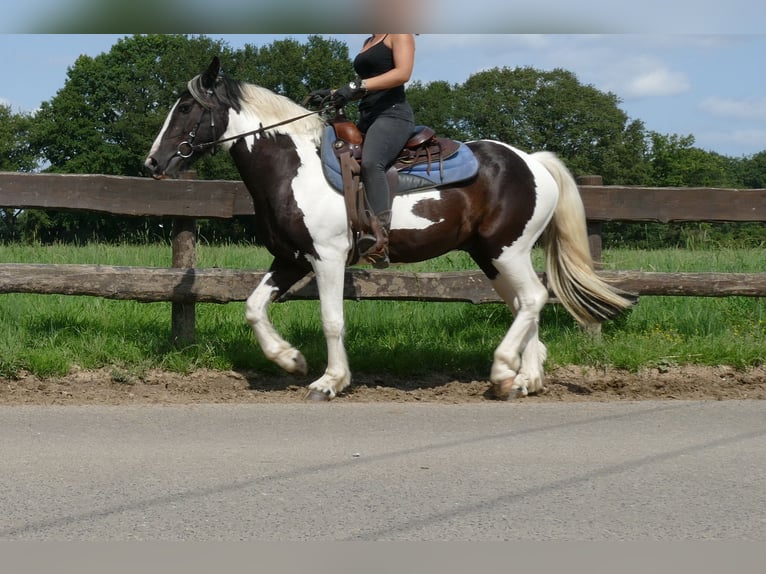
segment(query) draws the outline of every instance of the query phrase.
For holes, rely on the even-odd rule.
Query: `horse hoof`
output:
[[[315,389],[309,389],[303,400],[317,402],[328,402],[331,398],[329,393],[320,391]]]
[[[496,399],[506,401],[511,401],[525,394],[522,389],[514,386],[515,378],[511,378],[501,382],[497,382],[492,385],[494,395]]]
[[[306,376],[308,373],[308,365],[306,360],[302,353],[296,349],[291,349],[279,355],[274,361],[287,372],[295,375]]]

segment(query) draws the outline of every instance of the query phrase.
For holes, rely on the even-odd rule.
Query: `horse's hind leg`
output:
[[[548,298],[547,290],[540,281],[532,265],[531,259],[528,254],[513,254],[508,251],[498,260],[493,263],[499,274],[491,281],[495,290],[512,309],[515,317],[507,333],[495,351],[491,374],[491,380],[495,395],[502,400],[543,390],[544,386],[544,373],[543,366],[547,353],[545,346],[539,339],[539,315]]]
[[[275,259],[269,271],[263,278],[258,286],[248,298],[246,304],[246,317],[265,356],[289,373],[306,375],[308,370],[306,361],[302,353],[295,348],[278,334],[270,320],[268,314],[269,304],[282,295],[301,278],[307,274],[308,268],[299,267],[290,262],[285,262]]]

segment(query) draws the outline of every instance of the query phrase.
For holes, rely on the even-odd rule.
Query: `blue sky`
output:
[[[574,72],[582,83],[591,84],[600,90],[614,92],[622,101],[621,107],[633,119],[642,119],[647,129],[666,134],[694,135],[697,147],[736,157],[766,151],[766,75],[763,71],[762,57],[766,52],[766,35],[734,33],[664,33],[645,32],[630,34],[423,34],[417,37],[416,67],[413,78],[424,82],[443,80],[455,83],[465,81],[472,73],[497,66],[532,66],[539,69],[563,68]],[[50,100],[65,83],[68,69],[80,54],[94,56],[107,51],[122,35],[0,34],[0,51],[4,56],[4,73],[0,88],[0,102],[11,105],[13,111],[33,111],[43,101]],[[305,38],[302,34],[206,34],[226,41],[235,49],[247,43],[261,45],[284,37]],[[352,55],[366,35],[328,35],[348,43]]]

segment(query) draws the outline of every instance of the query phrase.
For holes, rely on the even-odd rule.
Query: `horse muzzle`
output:
[[[149,156],[144,163],[144,167],[153,179],[158,180],[165,179],[169,177],[174,179],[178,178],[180,171],[180,165],[181,161],[176,161],[176,157],[171,158],[163,168],[157,160],[153,156]]]

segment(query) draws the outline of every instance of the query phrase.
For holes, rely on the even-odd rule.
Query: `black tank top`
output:
[[[380,75],[393,69],[394,65],[393,50],[385,44],[385,37],[372,47],[358,54],[353,63],[354,69],[361,79],[366,79]],[[360,113],[367,115],[375,115],[394,104],[406,102],[404,85],[393,88],[370,92],[360,101],[359,106]]]

